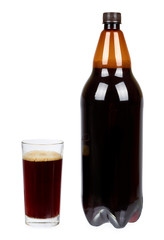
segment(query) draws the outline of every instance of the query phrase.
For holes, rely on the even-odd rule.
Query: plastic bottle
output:
[[[142,119],[143,99],[141,90],[132,73],[131,68],[131,62],[124,36],[120,28],[121,18],[121,14],[108,12],[103,14],[103,19],[104,29],[101,34],[94,57],[93,66],[93,70],[89,79],[84,87],[81,98],[82,126],[82,199],[83,207],[86,217],[90,224],[97,226],[107,222],[111,222],[115,228],[122,228],[129,222],[136,222],[141,213],[143,200],[142,193]]]

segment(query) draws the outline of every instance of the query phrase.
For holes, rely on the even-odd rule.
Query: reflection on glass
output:
[[[128,91],[126,86],[124,82],[120,82],[120,83],[115,85],[117,91],[120,101],[128,101],[129,100]]]
[[[115,74],[116,77],[118,77],[122,78],[123,76],[123,72],[122,68],[117,68]]]
[[[122,56],[120,46],[119,37],[118,32],[114,32],[114,42],[115,46],[114,44],[115,50],[116,65],[119,66],[117,67],[122,66]]]
[[[104,68],[101,70],[101,77],[108,77],[109,75],[108,69]]]
[[[110,32],[107,32],[106,34],[104,46],[103,53],[102,62],[103,60],[103,65],[107,65],[109,57],[109,53],[110,41]]]
[[[105,99],[106,91],[107,93],[108,84],[102,83],[100,82],[97,88],[97,90],[95,94],[95,100],[98,100],[103,101]]]

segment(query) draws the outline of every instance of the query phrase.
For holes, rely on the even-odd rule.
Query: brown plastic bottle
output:
[[[132,73],[131,68],[131,62],[124,36],[120,29],[121,17],[121,13],[104,13],[103,16],[104,29],[101,34],[95,54],[93,64],[93,70],[89,79],[84,87],[81,98],[82,122],[82,202],[85,215],[90,224],[97,226],[110,221],[116,228],[122,228],[129,222],[133,222],[137,221],[141,213],[143,200],[142,193],[142,119],[143,99],[141,90]]]

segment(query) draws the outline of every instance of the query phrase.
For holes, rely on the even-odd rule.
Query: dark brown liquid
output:
[[[60,205],[60,197],[61,177],[62,159],[51,161],[36,161],[38,162],[23,160],[24,180],[24,184],[25,206],[25,213],[28,217],[37,218],[50,218],[55,217],[59,215]]]
[[[116,227],[124,227],[129,221],[134,222],[139,218],[142,207],[142,147],[142,108],[143,102],[141,90],[133,76],[130,69],[105,69],[95,68],[90,78],[84,88],[81,99],[82,117],[82,173],[83,181],[82,198],[84,211],[89,222],[93,225],[97,226],[109,221]]]

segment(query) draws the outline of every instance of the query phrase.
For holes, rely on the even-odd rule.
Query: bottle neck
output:
[[[105,24],[104,25],[104,29],[101,33],[97,47],[94,58],[93,65],[94,68],[131,68],[131,62],[128,50],[123,33],[120,29],[120,24],[116,23],[107,23]]]
[[[105,23],[104,26],[104,30],[120,30],[120,24],[118,23]]]

